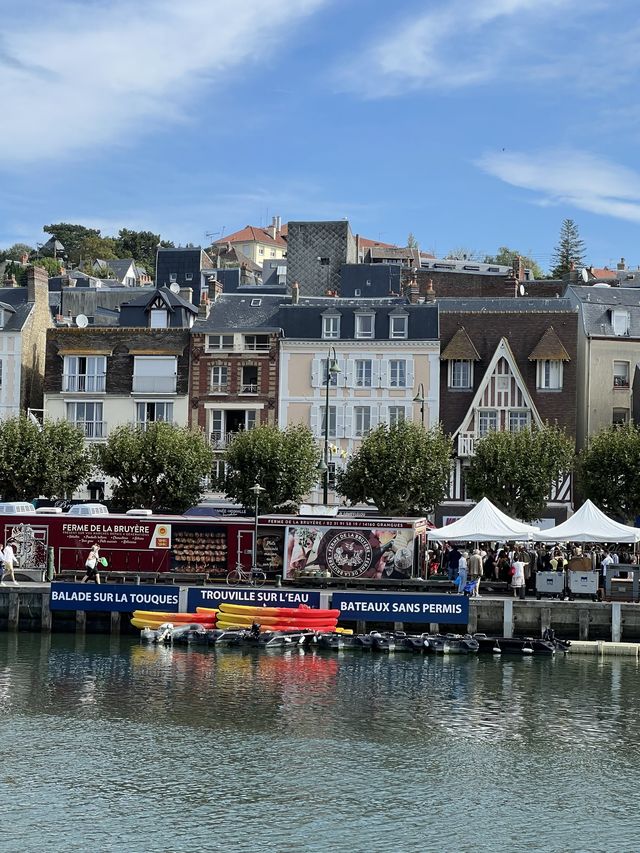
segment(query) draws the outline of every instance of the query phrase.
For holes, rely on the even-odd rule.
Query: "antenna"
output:
[[[84,328],[88,326],[89,322],[87,316],[83,314],[78,314],[75,320],[76,326],[80,328]]]
[[[180,292],[180,287],[178,283],[174,282],[170,284],[170,291],[174,293],[175,294],[179,294]]]

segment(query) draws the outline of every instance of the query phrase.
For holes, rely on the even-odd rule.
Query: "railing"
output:
[[[222,384],[211,384],[209,394],[228,394],[228,386],[227,382]]]
[[[256,383],[250,383],[241,385],[240,394],[258,394],[258,387]]]
[[[270,348],[269,342],[263,342],[247,341],[246,338],[243,345],[245,350],[256,352],[268,352]]]
[[[213,449],[224,449],[233,438],[236,433],[231,432],[227,433],[213,430],[210,435],[210,443]]]
[[[96,375],[82,374],[63,374],[63,392],[78,392],[97,393],[105,391],[105,384],[106,376],[103,374]]]
[[[157,376],[133,376],[133,385],[132,389],[134,393],[176,393],[176,376],[167,376],[163,377]]]
[[[476,436],[472,433],[459,433],[458,438],[458,457],[467,457],[474,456],[475,452],[475,446]]]
[[[107,435],[107,429],[106,422],[102,421],[76,421],[72,424],[84,432],[85,439],[105,439]]]

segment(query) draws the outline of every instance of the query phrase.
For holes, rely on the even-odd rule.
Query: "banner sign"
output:
[[[375,527],[367,528],[363,526],[335,527],[321,526],[314,521],[290,526],[286,530],[287,544],[283,577],[292,579],[311,576],[316,573],[344,578],[404,579],[412,577],[414,544],[414,532],[412,528],[392,527]]]
[[[257,588],[204,587],[188,589],[187,608],[189,612],[194,612],[197,607],[209,607],[214,608],[223,603],[253,606],[278,607],[291,607],[295,608],[302,604],[312,607],[320,607],[320,593],[316,591]]]
[[[334,592],[331,597],[331,608],[341,610],[341,620],[360,620],[401,622],[460,624],[467,625],[469,613],[469,599],[465,596],[451,595]]]
[[[136,610],[179,612],[179,588],[175,586],[141,585],[77,583],[53,582],[51,586],[51,595],[50,604],[51,610],[70,610],[120,612],[131,613]]]

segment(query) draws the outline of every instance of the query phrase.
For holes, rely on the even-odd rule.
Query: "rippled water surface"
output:
[[[290,853],[301,851],[638,851],[637,788],[640,765],[640,676],[635,661],[558,656],[554,659],[445,658],[338,653],[211,651],[153,648],[128,639],[0,634],[1,765],[0,851],[240,851]]]

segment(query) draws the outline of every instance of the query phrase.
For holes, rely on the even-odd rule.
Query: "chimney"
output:
[[[49,296],[48,285],[48,274],[46,270],[38,266],[30,265],[27,269],[27,301],[38,304],[42,303],[48,305]]]
[[[515,263],[514,261],[514,266],[505,279],[505,296],[512,298],[518,297],[518,285],[519,283],[516,274]]]
[[[626,270],[626,265],[624,257],[622,257],[620,261],[617,265],[617,270]]]
[[[427,283],[427,287],[425,292],[425,296],[426,302],[431,303],[435,302],[436,297],[432,279],[430,278]]]
[[[210,304],[209,297],[207,293],[203,293],[201,299],[198,312],[198,319],[207,319],[209,315],[210,311]]]
[[[299,302],[299,283],[295,280],[292,285],[292,304],[296,306]]]
[[[414,267],[411,272],[411,274],[408,285],[407,292],[408,297],[411,304],[417,304],[419,295],[419,287],[417,275],[417,271]]]
[[[266,229],[265,229],[270,236],[271,238],[275,240],[276,236],[276,228],[275,223],[271,225],[266,227]]]
[[[282,228],[282,220],[280,216],[276,216],[272,218],[275,225],[277,233],[279,234],[281,232]]]
[[[6,276],[3,282],[3,287],[18,287],[17,281],[14,274],[11,274]]]
[[[514,258],[513,271],[515,277],[517,281],[522,282],[525,280],[525,270],[523,261],[521,256],[518,255]]]
[[[208,298],[210,302],[216,302],[219,297],[223,292],[223,283],[215,278],[214,276],[210,276],[208,280]]]
[[[188,302],[192,304],[193,302],[193,289],[190,287],[181,287],[179,293],[180,296]]]

